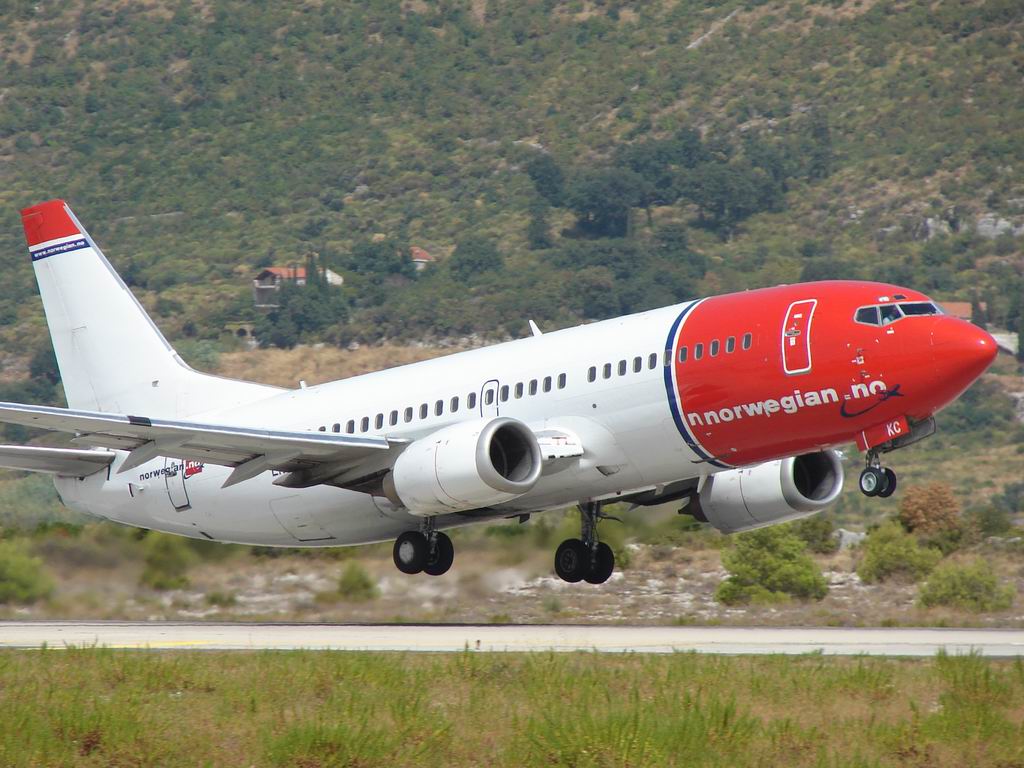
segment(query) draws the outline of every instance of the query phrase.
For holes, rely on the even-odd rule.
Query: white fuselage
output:
[[[584,448],[583,456],[550,462],[532,491],[483,514],[447,514],[437,518],[438,527],[450,527],[487,519],[560,507],[583,500],[606,499],[705,474],[713,469],[690,450],[674,425],[665,384],[664,352],[669,331],[683,304],[492,346],[272,396],[241,407],[195,417],[223,424],[298,431],[336,430],[413,441],[457,422],[499,415],[521,420],[539,434],[549,429],[576,436]],[[120,452],[110,469],[82,479],[58,478],[55,483],[65,503],[80,511],[131,525],[212,540],[276,546],[333,546],[386,540],[420,525],[421,519],[383,498],[326,485],[299,489],[276,486],[271,472],[227,488],[220,488],[231,468],[162,458],[123,473],[117,471],[127,454]],[[597,368],[596,380],[588,381],[589,368]]]

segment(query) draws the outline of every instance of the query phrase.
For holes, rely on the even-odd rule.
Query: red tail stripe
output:
[[[56,239],[80,234],[79,230],[68,214],[63,200],[52,200],[21,210],[23,225],[29,248]]]

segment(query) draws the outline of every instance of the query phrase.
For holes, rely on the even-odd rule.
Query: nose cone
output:
[[[976,379],[991,365],[997,354],[996,342],[991,335],[984,330],[970,323],[952,318],[942,318],[942,321],[936,324],[932,332],[933,359],[937,374],[964,389]]]

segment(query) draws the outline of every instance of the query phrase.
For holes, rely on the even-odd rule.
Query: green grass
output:
[[[891,766],[1012,766],[1024,761],[1024,662],[990,661],[973,656],[914,661],[864,658],[652,656],[575,654],[495,655],[469,653],[420,655],[311,652],[213,653],[80,649],[56,652],[10,651],[0,654],[0,764],[7,766],[49,765],[502,766]]]

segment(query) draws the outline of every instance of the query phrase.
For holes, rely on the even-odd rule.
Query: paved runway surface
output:
[[[728,654],[796,654],[819,652],[830,655],[932,656],[942,648],[951,653],[976,652],[989,657],[1024,656],[1024,631],[981,629],[653,627],[550,625],[351,625],[138,622],[0,622],[0,648],[59,648],[96,645],[117,648],[204,650],[311,649],[448,652],[465,650],[521,652],[526,651],[583,651],[659,653],[682,651]]]

